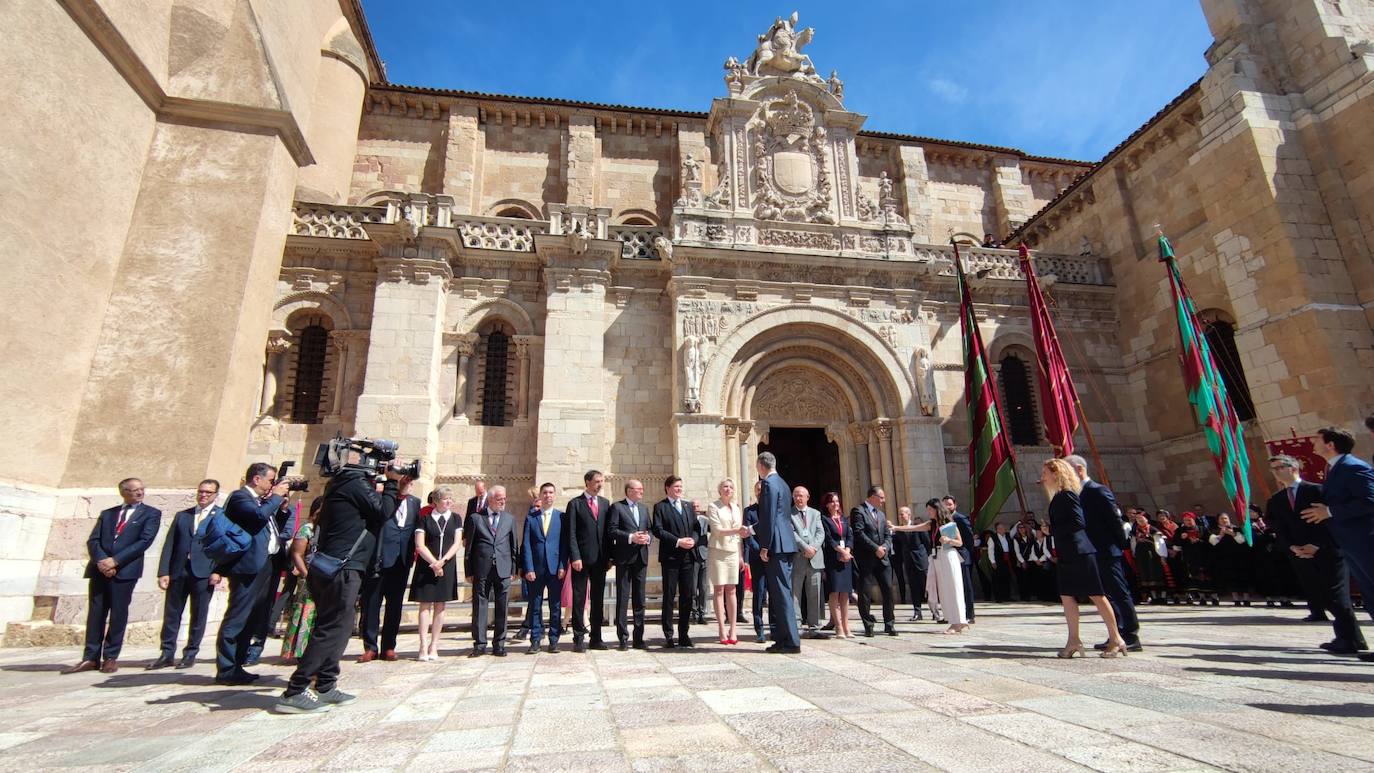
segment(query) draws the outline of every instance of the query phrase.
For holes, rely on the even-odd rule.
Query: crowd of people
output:
[[[1302,481],[1297,459],[1277,455],[1268,461],[1280,489],[1252,521],[1253,542],[1228,514],[1156,512],[1153,521],[1141,507],[1120,508],[1111,490],[1091,478],[1081,456],[1046,460],[1039,479],[1049,502],[1048,518],[1038,521],[1031,514],[978,535],[951,495],[925,502],[923,519],[902,505],[893,523],[881,485],[846,512],[838,492],[824,492],[813,509],[809,490],[782,482],[772,453],[759,455],[753,505],[741,506],[735,480],[721,480],[710,503],[685,498],[682,478],[668,476],[660,501],[649,506],[642,481],[630,480],[614,503],[603,495],[604,473],[588,470],[580,493],[558,509],[556,484],[541,484],[521,525],[508,511],[505,487],[480,485],[460,512],[452,487],[436,486],[422,507],[409,479],[389,468],[379,475],[351,465],[335,475],[301,518],[287,498],[292,485],[269,464],[254,463],[221,507],[218,481],[201,481],[194,505],[173,516],[159,559],[157,582],[165,597],[160,655],[146,668],[191,668],[196,662],[214,590],[227,584],[230,598],[216,638],[216,682],[227,685],[251,685],[269,634],[284,621],[281,656],[297,666],[276,710],[307,714],[354,700],[337,688],[341,656],[355,630],[364,643],[359,662],[398,660],[397,641],[405,601],[419,603],[419,660],[440,658],[446,612],[466,584],[471,600],[471,657],[506,656],[509,641],[527,641],[526,653],[556,652],[570,628],[573,652],[611,649],[604,639],[607,582],[613,575],[615,648],[644,650],[650,549],[657,550],[662,598],[659,619],[665,649],[694,649],[691,625],[704,623],[709,602],[721,646],[738,645],[739,623],[752,623],[755,640],[773,653],[800,653],[801,638],[851,637],[849,605],[856,600],[863,635],[896,635],[897,604],[911,604],[913,622],[928,614],[954,636],[976,622],[976,600],[1060,602],[1069,636],[1058,657],[1083,656],[1078,610],[1081,598],[1094,604],[1105,626],[1103,658],[1142,650],[1135,604],[1219,604],[1222,593],[1241,606],[1261,596],[1270,607],[1304,598],[1313,621],[1331,616],[1336,636],[1324,649],[1354,655],[1366,649],[1351,603],[1350,576],[1366,588],[1374,574],[1374,469],[1351,454],[1355,438],[1343,429],[1322,429],[1320,449],[1331,467],[1324,485]],[[101,512],[88,542],[89,611],[83,660],[64,672],[117,671],[131,595],[161,524],[161,512],[143,503],[144,484],[130,477],[118,485],[123,504]],[[521,582],[526,614],[515,634],[507,636],[512,581]],[[190,604],[188,641],[175,657],[181,617]],[[743,617],[747,594],[753,616]]]

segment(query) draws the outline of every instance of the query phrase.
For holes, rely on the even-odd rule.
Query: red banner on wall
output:
[[[1317,483],[1324,482],[1328,466],[1327,461],[1315,451],[1316,436],[1309,436],[1265,441],[1266,448],[1270,456],[1284,454],[1295,457],[1301,464],[1301,475],[1304,480]]]

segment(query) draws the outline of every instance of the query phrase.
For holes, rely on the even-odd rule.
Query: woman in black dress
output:
[[[850,593],[854,590],[853,571],[853,556],[854,538],[850,527],[845,517],[838,493],[832,491],[825,494],[821,502],[824,515],[822,522],[826,533],[823,549],[825,565],[825,582],[831,619],[834,623],[835,635],[841,638],[854,638],[849,629],[848,614]]]
[[[446,602],[457,600],[459,568],[453,562],[460,545],[461,519],[457,512],[452,510],[453,492],[448,486],[439,486],[433,494],[434,509],[416,525],[415,542],[418,555],[414,568],[410,600],[419,602],[419,661],[438,660],[437,643],[442,631]]]
[[[1042,465],[1041,482],[1050,501],[1049,510],[1051,530],[1058,553],[1057,585],[1068,628],[1068,642],[1058,653],[1059,658],[1071,658],[1085,653],[1079,633],[1079,614],[1077,596],[1087,596],[1094,603],[1108,630],[1107,646],[1101,654],[1103,658],[1127,654],[1126,644],[1118,632],[1113,610],[1105,595],[1097,569],[1095,550],[1086,533],[1085,519],[1079,499],[1081,483],[1068,463],[1061,459],[1050,459]]]
[[[1218,516],[1215,531],[1208,540],[1212,547],[1213,571],[1218,591],[1230,593],[1234,606],[1251,606],[1249,594],[1253,567],[1254,552],[1242,533],[1235,529],[1228,514],[1223,513]]]

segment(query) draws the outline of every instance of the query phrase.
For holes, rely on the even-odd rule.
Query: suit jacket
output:
[[[930,532],[896,532],[893,536],[894,551],[901,562],[910,566],[921,573],[929,570],[929,557],[932,550],[932,540]]]
[[[890,566],[890,558],[893,550],[892,533],[885,514],[881,511],[876,511],[870,516],[868,502],[850,509],[850,525],[855,537],[854,559],[858,568],[866,569],[878,565],[885,567]],[[880,559],[875,555],[879,546],[886,548],[886,554]]]
[[[417,528],[420,500],[414,496],[406,496],[402,501],[407,507],[405,523],[398,526],[394,513],[384,521],[378,535],[377,559],[375,564],[376,568],[387,569],[400,565],[408,573],[415,560],[414,535]],[[396,508],[400,509],[401,503]]]
[[[509,512],[499,511],[495,531],[491,527],[488,512],[482,511],[469,516],[463,523],[465,576],[476,579],[488,576],[494,567],[498,577],[509,578],[513,572],[516,547],[515,523]]]
[[[825,563],[824,547],[825,543],[825,532],[824,527],[820,522],[822,518],[820,512],[808,506],[804,512],[796,510],[794,506],[789,513],[792,524],[795,539],[798,544],[798,554],[802,553],[805,547],[813,547],[816,551],[809,561],[813,569],[824,569]]]
[[[673,507],[669,499],[665,498],[654,505],[652,524],[652,534],[659,542],[659,559],[661,564],[675,566],[688,562],[700,564],[703,560],[701,552],[696,548],[706,542],[706,534],[689,500],[681,500],[682,514]],[[679,548],[676,543],[680,539],[691,537],[695,542],[695,546],[690,549]]]
[[[140,502],[126,521],[124,529],[116,534],[120,512],[125,508],[123,504],[105,510],[100,513],[88,539],[87,546],[90,559],[84,577],[91,579],[105,577],[94,567],[98,561],[111,556],[118,565],[114,580],[137,580],[142,574],[144,554],[155,540],[160,525],[161,511]]]
[[[477,511],[478,507],[479,497],[473,496],[467,501],[464,514],[465,518]]]
[[[842,518],[838,527],[830,516],[822,516],[822,525],[825,535],[825,562],[832,570],[839,571],[844,563],[839,560],[838,547],[845,547],[853,551],[854,545],[854,531],[847,519]]]
[[[611,542],[611,562],[617,566],[649,566],[649,545],[638,545],[630,542],[631,535],[639,531],[650,532],[652,524],[651,508],[642,500],[634,506],[639,518],[633,516],[629,500],[621,500],[611,504],[611,518],[608,526]]]
[[[1099,556],[1106,555],[1121,557],[1129,542],[1119,507],[1112,491],[1104,485],[1092,480],[1087,480],[1079,496],[1086,524],[1086,529],[1088,536]]]
[[[966,514],[957,511],[952,514],[951,519],[956,525],[961,539],[962,545],[956,549],[962,563],[969,566],[973,564],[973,551],[976,541],[971,522]]]
[[[1350,543],[1367,546],[1374,537],[1374,470],[1370,464],[1351,454],[1344,454],[1330,465],[1323,488],[1322,497],[1332,516],[1326,524],[1337,541],[1343,545]]]
[[[708,505],[707,519],[709,526],[707,538],[710,548],[721,551],[741,553],[741,539],[738,535],[738,530],[743,524],[743,513],[738,503],[731,503],[728,509],[719,499]]]
[[[179,580],[188,575],[197,579],[208,579],[214,570],[214,563],[205,555],[202,545],[206,523],[223,509],[215,505],[210,508],[199,529],[195,525],[195,507],[188,508],[175,514],[162,548],[159,563],[158,576]]]
[[[1322,502],[1322,485],[1307,481],[1299,481],[1296,496],[1296,508],[1290,506],[1287,488],[1279,490],[1268,501],[1266,507],[1266,521],[1273,528],[1278,545],[1285,555],[1291,555],[1290,546],[1313,544],[1323,551],[1332,551],[1333,555],[1340,556],[1340,549],[1333,538],[1326,523],[1309,524],[1300,517],[1302,511],[1314,504]]]
[[[1060,560],[1091,556],[1095,555],[1095,549],[1086,532],[1085,519],[1078,495],[1068,490],[1062,490],[1054,496],[1049,505],[1049,517],[1052,535]]]
[[[549,576],[556,577],[560,569],[566,570],[568,565],[567,546],[562,537],[564,522],[563,512],[555,508],[550,509],[549,518],[550,522],[547,535],[544,530],[544,517],[541,509],[535,507],[525,518],[521,552],[521,562],[523,573],[534,572],[539,576]]]
[[[789,514],[791,505],[790,489],[781,476],[774,472],[762,480],[758,506],[758,516],[759,522],[756,528],[756,534],[760,547],[771,553],[787,554],[797,552],[796,542],[791,525]]]
[[[267,522],[273,518],[283,502],[283,497],[273,495],[262,501],[241,486],[230,495],[224,507],[226,517],[241,527],[252,539],[246,551],[219,568],[221,574],[255,575],[267,565],[271,532]]]
[[[565,510],[566,531],[563,538],[568,542],[567,553],[570,562],[581,560],[584,564],[584,571],[605,571],[609,564],[610,551],[609,539],[610,503],[605,497],[597,496],[599,515],[594,519],[584,493],[570,500]]]
[[[762,563],[759,553],[760,547],[757,537],[758,517],[758,507],[756,503],[743,508],[743,525],[752,529],[749,537],[743,540],[743,557],[746,562],[752,565],[757,566]]]

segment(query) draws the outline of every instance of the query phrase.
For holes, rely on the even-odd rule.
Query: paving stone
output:
[[[698,697],[718,714],[727,715],[760,712],[773,712],[812,709],[811,704],[779,687],[771,687],[718,690],[708,690],[698,693]]]

